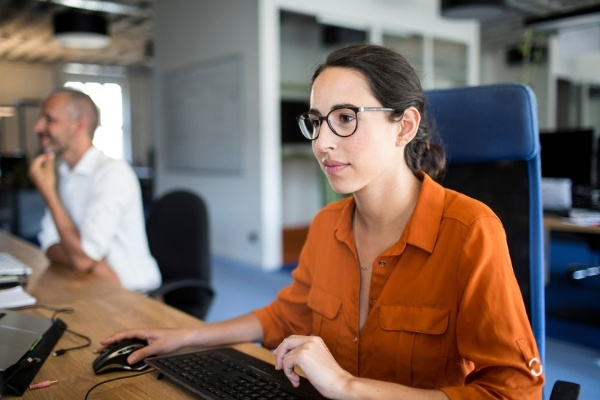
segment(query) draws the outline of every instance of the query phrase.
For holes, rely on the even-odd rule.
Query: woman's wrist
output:
[[[335,380],[336,384],[331,386],[332,392],[327,394],[328,397],[336,399],[350,399],[354,397],[361,398],[356,396],[359,392],[361,378],[356,377],[349,373],[345,371],[345,375]]]

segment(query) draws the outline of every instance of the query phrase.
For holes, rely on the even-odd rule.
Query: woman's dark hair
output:
[[[433,133],[429,130],[425,107],[425,95],[418,75],[406,59],[395,51],[383,46],[371,44],[361,43],[347,46],[334,51],[328,55],[326,61],[317,68],[311,80],[311,85],[323,70],[332,67],[339,67],[352,69],[361,72],[368,82],[372,93],[382,106],[397,110],[390,115],[391,120],[396,120],[401,117],[406,108],[413,106],[421,113],[421,121],[415,138],[406,146],[405,155],[407,164],[414,174],[418,176],[418,171],[424,171],[434,179],[441,179],[445,173],[446,165],[446,159],[444,150],[437,142],[433,141]]]

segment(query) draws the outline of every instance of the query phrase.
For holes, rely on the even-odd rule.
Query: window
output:
[[[74,88],[82,91],[90,96],[100,109],[100,124],[94,135],[93,144],[107,155],[117,159],[124,159],[123,101],[123,93],[121,85],[114,83],[110,83],[71,81],[67,81],[64,86]]]

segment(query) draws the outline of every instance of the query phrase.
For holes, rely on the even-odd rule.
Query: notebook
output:
[[[0,399],[5,393],[19,396],[23,395],[58,341],[66,329],[66,324],[61,320],[57,318],[53,320],[29,315],[13,311],[0,309]]]
[[[22,286],[17,285],[9,288],[4,288],[0,289],[0,309],[5,308],[14,308],[27,306],[32,305],[36,303],[36,298],[26,292]]]
[[[299,388],[294,388],[281,370],[275,370],[274,365],[266,362],[230,347],[223,347],[178,354],[149,357],[145,361],[169,379],[192,391],[201,398],[209,399],[265,398],[288,399],[325,399],[322,395],[316,390],[306,378],[302,378]]]
[[[32,345],[37,342],[52,325],[52,320],[45,318],[30,315],[20,312],[3,309],[0,309],[0,371],[4,371],[15,363],[32,348]]]

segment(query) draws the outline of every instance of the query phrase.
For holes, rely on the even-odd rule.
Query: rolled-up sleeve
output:
[[[267,306],[255,311],[263,327],[264,336],[263,341],[263,345],[268,348],[274,348],[278,346],[284,338],[292,334],[301,334],[308,335],[312,333],[312,311],[307,305],[307,300],[310,288],[310,276],[303,260],[306,256],[305,252],[309,250],[306,245],[300,257],[299,267],[292,272],[293,280],[290,286],[284,288],[279,292],[276,300]]]
[[[464,273],[458,276],[459,286],[464,287],[456,323],[456,335],[459,353],[465,359],[471,362],[474,369],[467,375],[464,387],[449,387],[441,389],[452,399],[490,398],[531,399],[539,399],[544,381],[538,351],[523,304],[521,293],[512,269],[504,231],[500,222],[496,218],[484,217],[472,224],[463,247],[459,270]]]
[[[41,229],[37,236],[41,249],[45,252],[49,247],[60,242],[60,237],[57,230],[51,215],[49,211],[46,209],[41,221]]]

